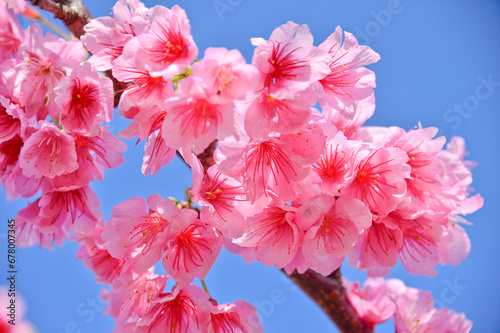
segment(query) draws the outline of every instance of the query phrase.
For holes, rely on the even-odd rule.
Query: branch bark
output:
[[[76,38],[79,38],[84,32],[83,28],[92,18],[92,16],[81,0],[26,0],[46,11],[53,13],[54,17],[61,20]]]
[[[306,271],[304,274],[300,274],[295,271],[288,277],[307,294],[328,316],[343,333],[373,333],[373,328],[364,323],[350,303],[347,298],[344,286],[342,285],[340,269],[336,269],[333,273],[326,277],[311,270]],[[286,273],[282,270],[285,275]]]

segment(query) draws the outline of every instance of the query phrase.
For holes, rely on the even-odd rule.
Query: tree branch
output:
[[[319,305],[322,309],[343,333],[373,333],[373,328],[364,323],[347,299],[344,286],[342,284],[340,270],[336,269],[333,273],[326,277],[311,270],[306,271],[304,274],[300,274],[295,271],[288,277],[305,292],[315,303]],[[285,275],[286,273],[282,270]]]
[[[76,38],[79,38],[84,32],[83,28],[90,20],[92,16],[81,0],[26,0],[46,11],[53,13],[54,17],[63,21],[63,22]]]

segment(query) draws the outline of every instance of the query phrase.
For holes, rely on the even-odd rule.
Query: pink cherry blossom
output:
[[[8,7],[6,3],[2,2],[0,5],[0,60],[10,59],[11,55],[15,55],[21,43],[23,36],[22,31],[17,18],[14,11]]]
[[[329,107],[324,107],[323,110],[326,119],[334,125],[349,139],[353,140],[358,138],[360,134],[359,132],[364,130],[362,126],[365,122],[368,119],[372,116],[375,110],[375,98],[373,94],[368,97],[354,103],[355,109],[354,115],[350,118],[344,116],[341,112]]]
[[[123,259],[132,263],[132,269],[139,274],[144,272],[160,260],[163,249],[166,245],[165,242],[169,239],[172,226],[173,217],[181,212],[170,199],[163,200],[158,194],[154,194],[148,197],[148,204],[143,198],[135,197],[120,204],[114,207],[111,213],[111,218],[102,232],[101,237],[105,242],[104,246],[114,258]]]
[[[358,282],[351,282],[343,278],[343,281],[349,301],[363,321],[368,325],[372,327],[385,321],[393,316],[396,307],[393,301],[390,297],[390,293],[386,283],[383,279],[366,279],[362,289]]]
[[[111,304],[103,312],[108,313],[115,319],[117,326],[123,325],[129,318],[136,319],[148,313],[152,305],[152,301],[156,299],[159,294],[162,293],[167,283],[168,275],[160,275],[154,274],[152,269],[136,277],[131,285],[124,287],[116,287],[102,295],[103,300]]]
[[[207,328],[207,333],[230,333],[228,332],[237,333],[263,333],[264,329],[259,321],[255,307],[244,301],[237,301],[232,304],[220,304],[215,306],[210,312],[210,321]]]
[[[281,90],[273,93],[266,89],[256,97],[254,101],[247,110],[245,116],[245,129],[249,136],[255,139],[262,138],[273,132],[279,132],[283,134],[291,134],[296,133],[305,127],[311,115],[311,106],[315,104],[315,99],[312,90],[306,90],[300,93],[296,94]]]
[[[122,152],[126,150],[126,145],[112,134],[105,128],[96,136],[88,136],[74,135],[75,146],[78,158],[78,162],[81,168],[92,172],[93,175],[99,180],[103,181],[103,168],[111,169],[120,165],[124,162],[124,158]]]
[[[84,28],[85,32],[81,39],[85,46],[92,54],[90,61],[95,68],[99,70],[104,71],[111,69],[114,60],[122,54],[123,48],[130,39],[139,34],[147,27],[148,21],[146,17],[147,9],[139,0],[120,0],[113,6],[113,17],[102,17],[91,20]]]
[[[350,252],[357,240],[359,231],[369,228],[372,221],[372,217],[369,210],[361,201],[350,197],[336,199],[325,196],[320,196],[314,200],[314,202],[309,201],[306,205],[313,205],[321,207],[316,214],[312,214],[307,218],[313,221],[311,227],[307,231],[302,244],[302,251],[307,262],[310,268],[326,276],[330,274],[340,266],[346,254]],[[302,221],[302,225],[311,225],[311,222],[306,221]]]
[[[327,53],[313,46],[313,37],[306,25],[300,26],[292,22],[288,22],[274,30],[268,41],[261,38],[252,38],[252,44],[256,46],[252,62],[261,72],[261,88],[268,88],[272,87],[281,88],[287,88],[296,91],[304,90],[314,82],[325,77],[329,71],[328,63],[329,57]]]
[[[265,265],[269,266],[274,265],[278,268],[282,268],[288,264],[294,257],[302,240],[296,221],[298,214],[298,209],[288,205],[278,199],[274,199],[261,213],[247,219],[247,225],[244,235],[240,238],[233,241],[237,245],[247,248],[251,248],[255,249],[256,260],[260,261]]]
[[[194,77],[190,76],[180,81],[179,86],[179,97],[167,100],[164,107],[168,111],[163,122],[162,129],[162,136],[165,141],[166,145],[174,148],[187,147],[194,147],[194,153],[200,153],[215,139],[221,140],[232,135],[237,135],[235,125],[234,107],[232,103],[227,103],[203,83],[199,77]]]
[[[237,50],[228,50],[225,48],[206,48],[203,59],[193,64],[192,69],[192,75],[199,76],[218,95],[226,101],[230,101],[243,98],[255,90],[258,71],[254,66],[247,64],[241,53]]]
[[[329,53],[330,59],[329,65],[330,71],[326,77],[320,79],[318,87],[318,99],[322,106],[328,104],[349,119],[353,118],[355,111],[355,102],[362,100],[373,94],[373,89],[375,86],[375,76],[373,72],[360,65],[368,65],[378,61],[381,57],[367,46],[359,46],[357,40],[351,33],[345,32],[345,37],[342,44],[342,29],[338,26],[334,33],[329,36],[318,48]]]
[[[191,285],[182,288],[178,285],[173,288],[171,293],[160,294],[151,306],[150,310],[136,322],[134,332],[139,333],[162,333],[166,331],[173,333],[198,333],[205,332],[209,319],[209,310],[212,306],[208,300],[210,296],[197,286]]]
[[[75,171],[78,167],[75,143],[72,137],[61,130],[53,124],[45,121],[39,121],[38,126],[40,128],[25,141],[19,156],[20,165],[23,170],[23,175],[30,176],[53,178],[57,176]]]
[[[172,239],[164,253],[163,260],[163,264],[168,274],[182,286],[187,285],[194,281],[194,278],[204,279],[218,256],[224,243],[224,238],[212,228],[206,225],[197,219],[193,219],[190,225],[183,230],[177,233]]]
[[[58,114],[62,125],[67,132],[89,136],[98,135],[101,131],[101,123],[111,121],[113,109],[113,87],[112,82],[109,78],[99,77],[98,73],[92,70],[90,63],[86,62],[82,66],[77,67],[73,70],[70,76],[61,79],[54,91],[55,96],[55,104],[59,107],[52,107],[51,114],[55,119]]]
[[[406,192],[406,183],[405,179],[410,176],[411,167],[407,164],[408,158],[405,152],[397,148],[379,148],[372,152],[360,162],[356,168],[354,179],[350,186],[345,190],[344,195],[352,195],[366,203],[372,210],[381,215],[386,215],[395,209],[398,203],[402,201],[403,197]]]
[[[162,6],[154,6],[148,13],[149,19],[152,23],[147,31],[138,37],[141,46],[136,49],[136,63],[139,69],[157,72],[165,71],[177,74],[181,72],[183,68],[189,66],[192,61],[196,58],[198,51],[191,34],[189,21],[184,10],[176,5],[169,9]]]
[[[242,237],[245,223],[245,218],[239,209],[239,202],[245,201],[245,193],[241,183],[230,177],[221,174],[218,170],[216,165],[212,166],[205,172],[201,163],[194,154],[184,154],[184,159],[191,168],[193,175],[193,186],[190,192],[193,202],[202,206],[200,217],[202,221],[212,226],[221,232],[225,237],[234,238]]]
[[[295,200],[299,191],[299,187],[298,182],[304,179],[310,173],[310,166],[304,165],[302,156],[292,153],[285,144],[275,137],[271,137],[266,140],[262,140],[250,141],[245,144],[241,144],[221,143],[218,148],[218,155],[221,160],[219,170],[223,173],[232,176],[238,176],[242,178],[242,183],[245,189],[248,201],[253,203],[262,196],[273,192],[279,195],[282,200]]]
[[[66,41],[48,32],[44,37],[41,29],[38,25],[34,24],[26,29],[25,33],[24,40],[20,46],[18,54],[18,63],[15,68],[15,73],[23,78],[20,89],[17,93],[24,106],[28,118],[37,116],[37,119],[44,119],[50,107],[54,104],[54,96],[53,91],[61,78],[70,73],[72,69],[77,67],[80,62],[84,60],[85,53],[81,41]]]

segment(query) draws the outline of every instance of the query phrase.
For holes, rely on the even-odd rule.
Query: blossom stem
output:
[[[207,288],[206,284],[204,280],[200,280],[202,284],[204,290],[209,296],[210,294]]]

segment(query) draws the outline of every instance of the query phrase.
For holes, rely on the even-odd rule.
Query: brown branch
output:
[[[92,16],[81,0],[26,0],[46,11],[53,13],[54,17],[61,20],[72,33],[75,37],[79,38],[84,32],[83,28],[90,20]]]
[[[373,328],[363,322],[347,299],[344,286],[342,284],[340,270],[338,269],[328,276],[325,277],[311,270],[306,271],[304,274],[300,274],[295,271],[288,277],[297,285],[322,309],[343,333],[373,333]]]

